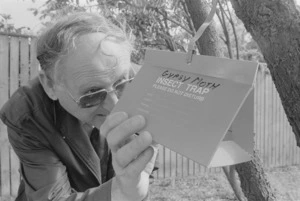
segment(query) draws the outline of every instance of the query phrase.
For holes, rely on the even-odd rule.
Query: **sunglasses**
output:
[[[118,98],[120,98],[127,84],[131,82],[134,78],[132,76],[132,78],[125,80],[122,81],[115,85],[113,89],[111,90],[102,89],[97,91],[86,94],[81,96],[76,100],[70,92],[66,89],[66,90],[72,99],[77,103],[80,108],[89,108],[98,105],[102,104],[105,100],[108,94],[114,92]]]

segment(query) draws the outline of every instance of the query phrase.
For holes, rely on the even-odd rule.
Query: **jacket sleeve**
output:
[[[25,193],[28,201],[94,201],[111,201],[111,180],[97,187],[89,189],[84,192],[77,192],[71,188],[66,168],[56,155],[50,148],[45,146],[32,136],[20,133],[23,130],[18,130],[8,127],[8,132],[9,140],[14,150],[18,156],[21,162],[21,175],[25,185]]]

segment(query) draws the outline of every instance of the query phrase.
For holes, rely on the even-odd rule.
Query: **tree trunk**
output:
[[[221,57],[223,56],[222,53],[220,46],[219,37],[215,26],[213,21],[208,27],[200,38],[196,43],[198,49],[200,54],[203,55],[207,55]],[[196,0],[185,0],[186,4],[194,25],[194,27],[196,32],[203,23],[208,15],[208,13],[210,9],[209,5],[204,1]]]
[[[231,166],[222,167],[223,170],[227,179],[233,190],[236,196],[239,201],[246,201],[246,197],[244,195],[241,187],[240,186],[239,181],[236,177],[236,173],[237,173],[235,169],[237,168],[233,165]]]
[[[262,164],[257,153],[255,152],[254,151],[254,156],[252,160],[252,161],[246,163],[238,164],[236,166],[236,170],[239,176],[243,192],[248,201],[274,201],[276,200],[274,192],[266,178],[267,178],[266,174],[265,174],[261,164]]]
[[[281,99],[283,107],[294,132],[298,146],[300,146],[300,15],[297,9],[294,1],[288,0],[231,0],[232,4],[237,16],[242,20],[247,30],[252,36],[260,48],[271,74],[274,83]]]
[[[257,155],[254,155],[253,161],[237,165],[236,170],[239,176],[242,190],[245,194],[243,195],[237,181],[235,174],[235,166],[225,167],[224,166],[223,170],[236,196],[240,201],[245,200],[245,196],[249,201],[270,201],[275,199],[274,194],[270,186],[259,159]],[[213,22],[203,34],[198,41],[197,46],[200,54],[221,57],[223,56],[221,52],[220,43],[219,38]],[[194,0],[186,0],[187,7],[193,22],[196,31],[201,25],[205,20],[208,15],[209,9],[208,5],[204,1]],[[254,186],[259,187],[251,189],[248,187],[252,187]]]

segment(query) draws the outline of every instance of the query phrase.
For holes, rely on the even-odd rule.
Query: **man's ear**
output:
[[[55,92],[55,88],[53,83],[50,79],[45,73],[45,71],[40,69],[39,72],[39,77],[40,83],[41,83],[44,90],[50,99],[55,100],[57,100],[58,99]]]

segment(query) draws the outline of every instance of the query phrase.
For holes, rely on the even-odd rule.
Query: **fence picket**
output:
[[[10,83],[10,96],[12,95],[19,86],[19,64],[20,66],[19,59],[19,47],[20,49],[19,42],[19,38],[15,37],[11,37],[10,42],[10,79],[9,77]]]
[[[1,158],[0,161],[1,169],[0,174],[1,172],[1,196],[8,195],[10,195],[10,165],[9,160],[10,162],[9,153],[9,146],[8,139],[6,131],[6,128],[2,122],[0,120],[0,149],[1,153],[0,154]],[[0,104],[1,106],[8,100],[9,96],[9,79],[9,37],[7,36],[0,36],[0,61],[1,65],[0,82]]]
[[[280,103],[279,96],[277,99],[276,106],[275,106],[277,111],[276,120],[276,125],[277,141],[277,150],[278,150],[276,159],[277,163],[276,162],[277,166],[279,166],[281,165],[280,159],[281,147],[280,145],[282,144],[279,142],[281,142],[280,125]]]
[[[183,162],[182,155],[178,154],[177,155],[177,176],[182,177],[183,175],[183,167],[182,169],[183,165]]]
[[[183,167],[182,165],[183,171],[183,177],[188,176],[189,166],[188,159],[185,157],[183,157]]]
[[[190,159],[188,160],[189,164],[189,175],[194,175],[194,161]]]
[[[36,52],[36,45],[37,39],[35,38],[31,38],[30,47],[30,79],[31,79],[36,76],[37,76],[38,72],[38,61],[36,57],[37,57]]]
[[[276,90],[274,85],[272,82],[271,86],[272,90],[271,91],[272,110],[271,119],[272,124],[271,127],[272,139],[271,144],[272,142],[272,154],[271,152],[272,156],[271,155],[272,159],[272,167],[275,167],[276,148],[276,135],[275,128],[274,124],[276,115],[276,110],[273,109],[274,104],[275,106],[276,100],[276,95],[275,97]]]
[[[15,37],[11,37],[10,40],[10,59],[9,57],[10,63],[9,69],[10,71],[10,81],[9,86],[10,96],[16,91],[19,86],[19,78],[20,80],[19,73],[19,65],[20,65],[19,61],[20,43],[19,38]],[[20,180],[19,167],[19,160],[11,146],[9,147],[10,163],[11,171],[10,169],[11,176],[10,174],[11,188],[11,195],[16,197],[17,193]]]
[[[160,164],[159,162],[160,166],[158,170],[158,178],[164,178],[164,159],[163,159],[164,157],[163,152],[164,154],[163,149],[165,148],[161,145],[159,145],[158,162],[159,160]]]
[[[20,60],[20,83],[22,86],[26,84],[28,84],[27,83],[29,79],[30,68],[29,63],[29,38],[20,38],[20,47],[21,51]]]
[[[171,171],[171,176],[170,174],[171,178],[177,177],[176,176],[177,167],[176,164],[176,152],[172,151],[171,152],[171,163],[170,167]]]

